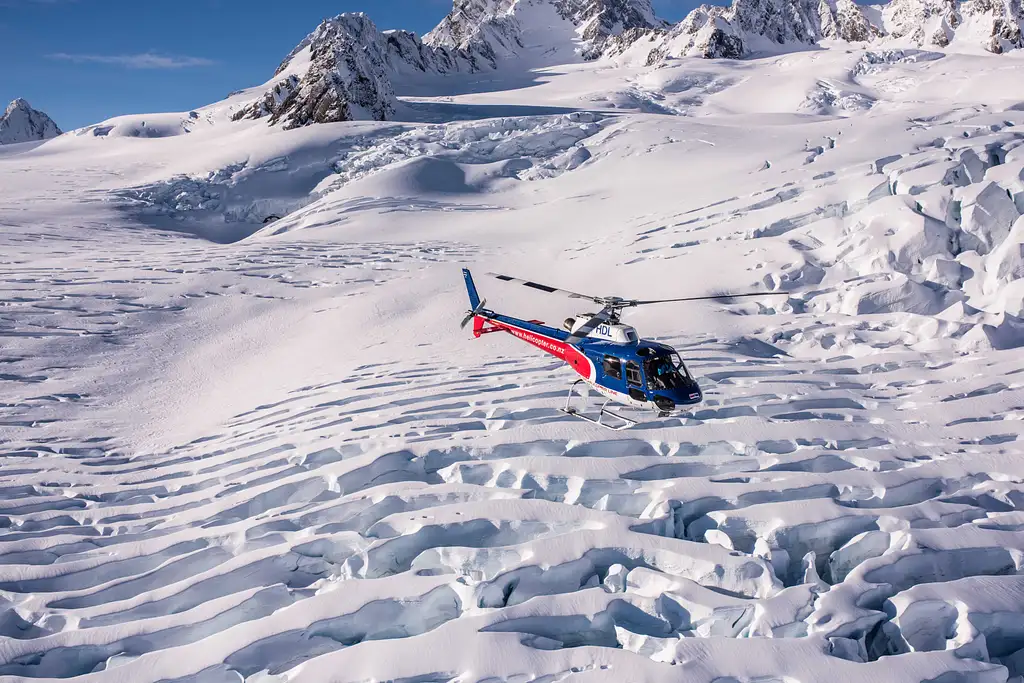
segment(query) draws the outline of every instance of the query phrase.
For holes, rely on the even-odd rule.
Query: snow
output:
[[[954,681],[1018,683],[1024,675],[1024,428],[1024,122],[1021,56],[958,52],[955,42],[943,50],[838,45],[738,61],[681,58],[650,66],[623,58],[468,73],[404,75],[393,120],[327,123],[290,129],[232,117],[280,79],[309,68],[302,45],[275,80],[194,111],[117,117],[44,142],[0,147],[0,597],[0,679],[175,682],[396,681]],[[743,291],[781,292],[783,296],[635,309],[624,322],[681,350],[706,399],[681,418],[655,418],[616,435],[560,413],[571,372],[505,335],[474,340],[457,326],[467,305],[460,268],[471,267],[491,308],[553,322],[584,312],[574,303],[484,277],[494,270],[580,291],[651,298]]]

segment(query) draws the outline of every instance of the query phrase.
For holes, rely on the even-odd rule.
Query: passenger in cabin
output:
[[[658,357],[648,362],[647,373],[655,389],[669,390],[676,387],[677,382],[677,374],[668,358]]]

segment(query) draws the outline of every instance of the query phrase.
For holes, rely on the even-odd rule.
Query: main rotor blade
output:
[[[640,301],[630,302],[632,306],[666,303],[688,302],[740,298],[775,296],[783,295],[788,296],[790,292],[759,292],[755,293],[727,294],[697,297],[680,298],[676,299],[658,300]]]
[[[556,293],[568,296],[569,298],[582,299],[598,302],[601,302],[598,297],[582,294],[522,279],[490,272],[486,274],[502,281],[518,284],[546,293]]]
[[[572,334],[566,341],[569,345],[574,345],[578,343],[588,336],[595,329],[600,325],[610,320],[611,316],[611,309],[605,308]]]

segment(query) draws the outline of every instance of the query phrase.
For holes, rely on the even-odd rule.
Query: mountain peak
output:
[[[51,139],[63,133],[47,114],[34,109],[24,98],[16,98],[7,107],[4,113],[0,118],[0,145]]]
[[[667,31],[647,31],[650,40],[639,42],[639,56],[651,65],[669,57],[696,56],[711,58],[736,58],[759,52],[770,52],[790,46],[810,46],[826,39],[857,43],[884,41],[898,45],[907,42],[921,46],[945,47],[956,39],[971,50],[971,43],[997,54],[1024,46],[1024,13],[1019,0],[892,0],[888,4],[867,9],[851,0],[733,0],[729,7],[703,5],[692,11],[684,20]],[[869,17],[879,17],[882,23],[873,23]],[[631,48],[627,43],[619,48],[623,52]]]
[[[271,85],[260,99],[234,115],[235,120],[269,117],[271,124],[282,123],[286,129],[317,123],[337,122],[358,119],[385,120],[394,110],[394,95],[388,73],[386,41],[373,22],[363,12],[341,15],[324,21],[292,51],[276,72],[277,82]]]
[[[565,58],[556,48],[565,47],[584,59],[593,59],[600,56],[609,42],[629,31],[667,28],[667,24],[655,16],[650,0],[455,0],[452,12],[443,19],[439,25],[424,38],[426,45],[466,50],[481,50],[501,56],[529,52],[531,48],[539,48],[539,52]],[[537,46],[530,43],[539,39],[543,42]]]
[[[1024,13],[1018,0],[893,0],[884,10],[893,37],[905,38],[921,46],[932,46],[945,47],[961,33],[990,52],[998,54],[1023,47],[1022,30],[1024,23]]]
[[[26,99],[20,98],[16,98],[10,102],[6,109],[5,114],[9,114],[16,109],[23,109],[28,110],[32,109]]]

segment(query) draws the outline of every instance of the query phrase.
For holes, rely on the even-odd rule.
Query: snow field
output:
[[[1020,357],[1021,114],[1001,91],[935,94],[935,81],[954,79],[962,56],[881,61],[850,77],[863,55],[822,51],[733,64],[703,62],[686,89],[687,61],[648,73],[575,67],[537,87],[453,97],[455,107],[559,107],[601,91],[629,108],[434,123],[338,124],[284,132],[247,121],[165,137],[83,135],[0,153],[0,280],[6,296],[0,309],[0,453],[0,681],[451,681],[1019,681],[1024,673],[1018,578],[1022,570],[1024,365]],[[615,437],[559,412],[570,377],[555,362],[496,334],[474,343],[456,325],[466,304],[459,268],[468,263],[495,309],[554,321],[575,304],[511,291],[481,274],[493,269],[595,293],[680,295],[763,288],[789,296],[631,314],[628,322],[680,349],[707,398],[683,419],[653,420]],[[808,113],[823,78],[872,97],[871,109]],[[973,79],[1012,92],[1019,78],[994,60]],[[647,114],[639,100],[618,99],[638,81],[657,103],[692,115]],[[781,62],[797,75],[784,93],[769,88]]]

